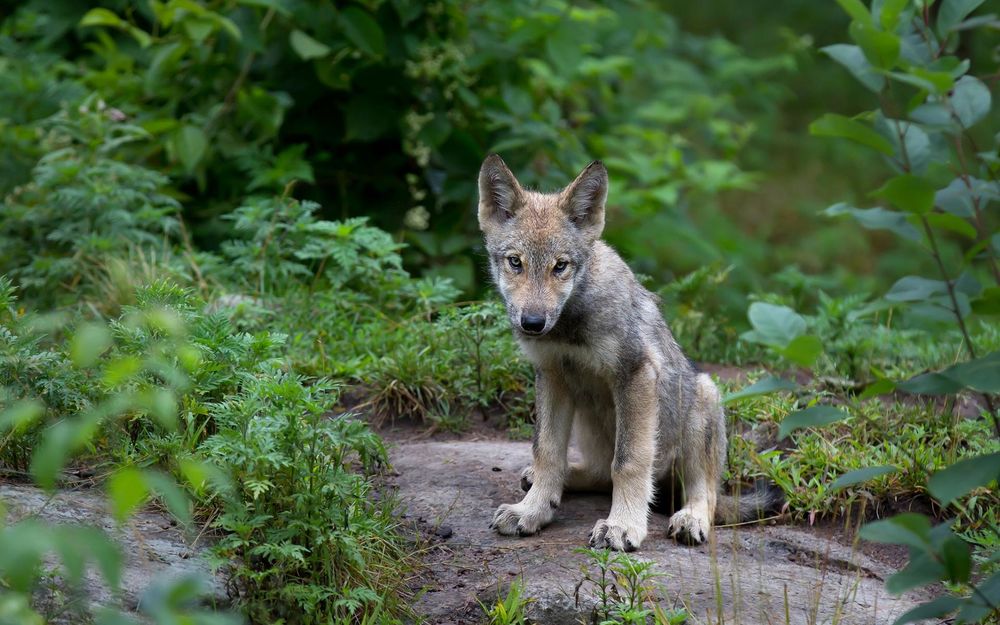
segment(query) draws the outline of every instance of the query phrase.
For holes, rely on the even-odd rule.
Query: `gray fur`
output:
[[[597,490],[612,487],[612,507],[609,519],[598,521],[590,538],[591,546],[627,550],[638,548],[646,535],[648,508],[654,494],[654,485],[678,473],[684,486],[685,506],[670,519],[670,532],[691,543],[705,541],[717,512],[745,513],[737,501],[718,497],[718,491],[726,454],[726,428],[718,391],[708,376],[697,372],[681,350],[660,314],[657,298],[643,287],[620,256],[599,238],[603,227],[608,184],[606,169],[598,162],[592,163],[566,189],[551,195],[523,189],[498,155],[487,158],[481,170],[479,216],[493,278],[504,301],[516,340],[536,369],[537,420],[532,465],[521,474],[527,493],[521,503],[501,505],[491,524],[502,534],[531,535],[550,521],[564,489]],[[585,461],[581,466],[570,465],[566,457],[571,422]],[[545,316],[545,328],[531,333],[521,327],[523,315]]]

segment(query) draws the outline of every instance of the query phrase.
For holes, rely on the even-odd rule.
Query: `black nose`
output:
[[[525,313],[521,315],[520,325],[524,331],[530,333],[540,333],[545,328],[545,316],[538,316]]]

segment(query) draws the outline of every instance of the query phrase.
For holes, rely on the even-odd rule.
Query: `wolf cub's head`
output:
[[[572,183],[558,193],[544,194],[523,189],[500,157],[492,154],[484,162],[480,170],[478,215],[480,227],[484,234],[492,276],[505,302],[510,320],[516,330],[527,336],[542,336],[553,328],[587,265],[595,242],[603,231],[608,182],[607,172],[602,163],[595,161],[582,171]]]

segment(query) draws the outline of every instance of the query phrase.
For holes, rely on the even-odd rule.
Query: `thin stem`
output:
[[[920,219],[932,251],[932,255],[935,260],[945,284],[952,305],[952,309],[957,321],[965,343],[966,349],[971,359],[977,359],[975,349],[960,309],[958,303],[954,285],[943,262],[933,231],[925,216],[921,214]],[[987,393],[981,393],[994,425],[996,436],[1000,440],[1000,419],[997,415],[991,396]]]

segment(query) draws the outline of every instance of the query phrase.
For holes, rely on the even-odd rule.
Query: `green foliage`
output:
[[[583,578],[577,588],[577,602],[580,588],[587,587],[595,603],[591,620],[602,625],[634,625],[650,623],[657,625],[678,625],[686,622],[690,615],[683,609],[664,609],[656,600],[656,578],[661,575],[655,572],[652,562],[644,561],[625,553],[607,550],[575,549],[588,559],[582,567]]]
[[[117,160],[112,156],[123,144],[144,139],[148,134],[137,126],[108,122],[103,103],[90,99],[83,103],[79,114],[64,113],[49,120],[43,146],[46,152],[35,167],[30,182],[13,190],[4,200],[0,228],[0,271],[18,279],[22,287],[37,295],[51,292],[57,285],[77,283],[100,257],[121,252],[131,246],[149,247],[163,244],[177,234],[180,204],[162,192],[168,179],[157,172]]]
[[[355,461],[368,476],[387,458],[380,439],[362,423],[346,415],[329,418],[326,413],[337,402],[333,387],[321,381],[305,387],[302,378],[276,370],[246,383],[240,394],[217,403],[211,409],[219,432],[206,440],[200,451],[231,474],[237,490],[216,525],[228,533],[215,549],[219,557],[229,563],[231,576],[240,591],[239,602],[253,620],[283,619],[287,622],[348,622],[354,615],[398,612],[405,605],[398,593],[398,571],[408,557],[395,536],[390,504],[375,502],[371,480],[349,469]]]
[[[527,621],[526,611],[532,600],[523,596],[523,581],[519,577],[510,583],[505,597],[498,596],[496,601],[493,605],[488,607],[479,601],[480,605],[488,620],[488,625],[526,625]]]

